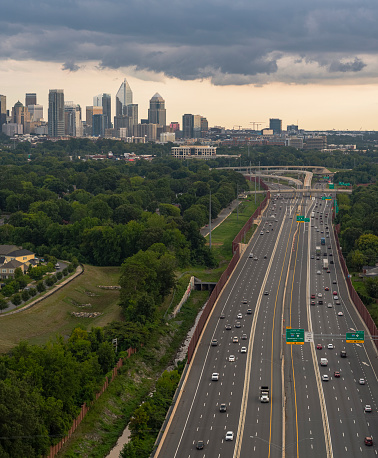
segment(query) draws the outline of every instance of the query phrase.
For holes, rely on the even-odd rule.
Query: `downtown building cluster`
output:
[[[208,131],[208,122],[202,115],[184,114],[182,121],[183,130],[180,129],[180,123],[176,121],[167,123],[165,100],[157,92],[149,101],[148,115],[147,119],[139,119],[138,104],[133,102],[133,93],[128,82],[125,78],[115,96],[114,116],[112,116],[112,94],[103,93],[93,97],[93,104],[85,107],[85,120],[83,120],[84,114],[81,106],[73,102],[64,100],[64,89],[49,89],[47,121],[45,120],[43,106],[37,104],[37,93],[26,93],[24,105],[19,100],[11,109],[7,111],[5,95],[0,95],[0,130],[8,136],[16,136],[26,134],[42,135],[53,139],[57,138],[61,139],[71,137],[118,138],[126,141],[140,143],[151,141],[172,142],[182,138],[202,138],[206,136]]]

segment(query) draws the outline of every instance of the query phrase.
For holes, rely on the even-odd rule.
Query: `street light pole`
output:
[[[239,212],[239,208],[238,193],[238,182],[237,184],[237,200],[236,198],[237,202],[237,222],[238,220]]]
[[[211,191],[210,189],[209,204],[209,248],[211,251]]]

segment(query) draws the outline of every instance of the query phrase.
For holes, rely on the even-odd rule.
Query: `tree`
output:
[[[376,278],[365,278],[365,281],[364,281],[368,295],[376,299],[378,299],[378,277],[374,277]]]
[[[45,291],[46,289],[46,288],[43,281],[42,280],[37,283],[37,289],[39,293],[40,291],[40,293]]]
[[[21,304],[22,303],[22,299],[21,294],[18,293],[13,296],[12,295],[11,302],[16,306],[17,306]]]
[[[22,295],[22,300],[25,302],[29,299],[30,295],[28,290],[24,290],[23,292],[22,290],[21,297]]]
[[[111,343],[109,342],[102,342],[97,350],[98,360],[104,374],[105,374],[114,367],[115,361],[115,355],[113,347]]]
[[[8,304],[7,300],[2,297],[0,297],[0,312],[1,312],[7,308],[8,308]]]

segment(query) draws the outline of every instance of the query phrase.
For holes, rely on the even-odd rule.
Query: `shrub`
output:
[[[63,276],[62,272],[57,272],[56,274],[57,280],[61,280],[63,277]]]
[[[39,281],[37,284],[37,288],[38,292],[42,292],[46,290],[46,289],[45,285],[43,281]]]
[[[29,293],[30,297],[34,297],[37,293],[37,292],[36,288],[31,288],[29,291]]]
[[[21,294],[18,293],[16,294],[11,298],[11,302],[16,306],[20,305],[22,303],[22,299]]]
[[[29,299],[30,295],[29,291],[28,290],[24,290],[21,294],[22,300],[26,302]]]

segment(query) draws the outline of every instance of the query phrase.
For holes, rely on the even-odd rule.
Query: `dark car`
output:
[[[345,350],[341,350],[340,353],[340,357],[345,358],[347,357],[347,354]]]
[[[373,440],[371,436],[366,436],[364,440],[365,445],[369,446],[373,446]]]
[[[225,314],[223,313],[220,315],[220,319],[224,319],[225,318]]]
[[[219,407],[220,412],[225,412],[227,411],[227,407],[225,403],[221,403],[223,404],[220,404],[220,409]]]
[[[196,448],[197,450],[201,450],[204,449],[204,441],[200,440],[198,442],[197,440]]]
[[[227,330],[231,330],[231,328],[232,328],[230,324],[226,324],[225,329]]]
[[[323,300],[318,300],[318,304],[321,305],[323,305]]]
[[[336,378],[340,378],[340,372],[338,371],[334,371],[334,377]]]
[[[218,343],[217,339],[213,339],[211,342],[211,346],[217,346],[218,344]]]

